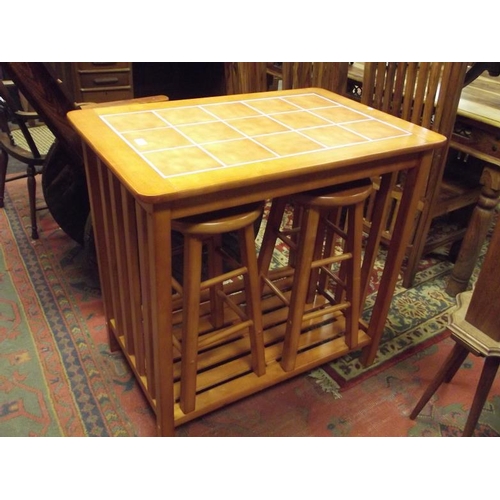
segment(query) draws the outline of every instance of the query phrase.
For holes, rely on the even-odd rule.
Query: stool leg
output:
[[[202,241],[198,238],[185,235],[184,252],[183,315],[184,319],[182,333],[181,376],[180,407],[184,413],[189,413],[195,409],[197,365],[200,290],[202,263]]]
[[[310,304],[314,302],[315,297],[318,290],[321,290],[320,284],[326,286],[325,273],[321,272],[319,267],[316,267],[310,270],[309,283],[306,299],[306,304]],[[326,254],[328,247],[324,247],[326,226],[323,221],[321,214],[320,216],[316,233],[316,237],[314,245],[313,261],[319,261]]]
[[[351,306],[346,310],[346,343],[352,349],[357,347],[358,341],[359,320],[361,308],[361,275],[363,216],[363,204],[358,204],[348,208],[347,250],[352,253],[352,257],[349,261],[347,272],[349,273],[346,280],[347,282],[346,299],[350,302]]]
[[[331,230],[327,230],[326,234],[324,250],[324,257],[333,257],[335,253],[335,248],[338,240],[338,236]],[[319,276],[317,287],[318,287],[318,290],[323,292],[327,290],[328,282],[328,275],[322,271]],[[339,218],[341,211],[337,208],[333,208],[328,215],[328,220],[334,225],[339,225]],[[335,294],[336,300],[338,296],[337,293],[337,288],[340,288],[336,286]],[[316,260],[316,256],[314,259]]]
[[[252,319],[252,325],[250,328],[250,339],[252,358],[252,370],[259,376],[263,375],[266,370],[263,334],[263,325],[261,311],[261,288],[259,276],[255,246],[255,235],[252,225],[240,230],[240,247],[242,263],[247,268],[247,272],[244,277],[246,297],[247,316]]]
[[[277,236],[282,220],[287,201],[285,198],[278,198],[273,200],[269,213],[267,222],[260,249],[258,260],[258,267],[259,271],[263,276],[267,276],[276,244]]]
[[[222,235],[214,235],[208,242],[208,255],[209,277],[212,278],[223,274],[223,263],[221,254],[218,250],[222,243]],[[217,292],[223,290],[223,283],[220,282],[210,287],[211,321],[213,326],[216,328],[222,327],[224,320],[224,307],[223,300]]]
[[[438,372],[426,390],[410,415],[410,419],[414,420],[441,384],[448,376],[451,371],[456,371],[456,365],[460,366],[466,358],[469,352],[467,349],[459,344],[455,344],[452,350],[449,354],[444,364]]]
[[[297,254],[297,265],[294,275],[294,280],[291,295],[289,313],[286,327],[281,364],[282,368],[286,371],[294,370],[302,324],[302,318],[304,313],[306,296],[308,291],[310,271],[314,250],[315,242],[319,220],[319,210],[309,207],[304,209],[301,234],[299,238],[299,242]]]
[[[500,363],[500,357],[490,356],[491,357],[486,357],[484,365],[474,398],[463,433],[463,437],[469,437],[473,435],[474,431],[495,377]]]

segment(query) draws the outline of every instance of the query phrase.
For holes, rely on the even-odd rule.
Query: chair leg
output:
[[[183,274],[184,278],[183,289],[184,296],[183,301],[183,310],[189,312],[184,319],[182,330],[181,378],[180,406],[182,411],[187,414],[195,409],[197,368],[198,340],[200,289],[202,266],[202,241],[196,237],[186,236],[184,243],[185,247],[184,252],[184,269]]]
[[[0,150],[0,208],[4,207],[4,199],[6,179],[8,159],[8,155],[2,150]]]
[[[452,350],[448,356],[444,364],[438,372],[435,377],[429,385],[419,401],[410,415],[410,419],[414,420],[432,396],[437,390],[444,380],[448,378],[450,373],[457,371],[457,366],[460,366],[466,358],[469,352],[467,349],[459,344],[455,344]]]
[[[32,239],[38,239],[37,221],[36,214],[36,168],[32,165],[28,165],[27,170],[27,183],[29,199],[30,214],[32,234]]]
[[[500,363],[500,357],[494,356],[490,356],[485,359],[484,365],[474,398],[463,433],[463,437],[469,437],[473,435],[474,431],[495,377]]]

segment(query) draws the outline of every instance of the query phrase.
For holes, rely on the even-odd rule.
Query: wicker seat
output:
[[[36,211],[47,208],[46,206],[36,206],[36,181],[35,176],[41,173],[42,167],[49,152],[55,141],[55,137],[46,125],[40,122],[36,113],[28,112],[21,109],[20,95],[13,84],[0,81],[0,207],[4,206],[5,183],[19,179],[27,178],[31,228],[31,235],[34,240],[38,238]],[[10,157],[26,165],[26,171],[22,173],[16,172],[8,175],[8,165]]]

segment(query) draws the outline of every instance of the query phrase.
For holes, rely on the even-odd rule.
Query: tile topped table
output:
[[[406,221],[411,219],[435,149],[443,145],[444,137],[322,89],[296,90],[226,96],[160,103],[80,110],[68,114],[70,121],[82,137],[106,319],[113,349],[121,347],[156,414],[159,435],[173,435],[175,426],[343,355],[349,351],[342,336],[342,322],[337,319],[327,328],[319,327],[308,336],[294,372],[284,372],[277,361],[281,352],[283,327],[276,323],[265,330],[267,373],[259,378],[248,370],[248,353],[233,354],[237,344],[221,347],[207,355],[195,411],[185,416],[178,406],[178,355],[173,346],[176,329],[176,315],[172,309],[171,282],[171,219],[368,177],[381,175],[383,180],[376,204],[381,212],[386,201],[385,190],[391,171],[409,170],[396,228],[400,236],[391,243],[369,325],[360,325],[358,345],[364,348],[364,362],[370,364],[375,357],[411,227]],[[378,248],[380,229],[375,221],[366,248],[363,275],[365,285]],[[270,316],[263,300],[264,321]]]

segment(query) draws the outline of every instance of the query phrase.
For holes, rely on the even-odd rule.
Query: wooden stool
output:
[[[183,282],[182,286],[174,280],[174,287],[182,294],[182,332],[181,345],[177,346],[181,352],[181,382],[180,407],[185,414],[195,410],[198,351],[229,336],[240,335],[247,329],[249,333],[252,369],[259,377],[265,373],[264,345],[260,298],[260,286],[255,245],[254,222],[262,215],[263,203],[256,203],[230,209],[194,216],[172,221],[172,229],[181,233],[184,237],[184,249]],[[233,261],[234,271],[223,272],[223,261],[233,259],[221,249],[222,234],[238,230],[241,258],[241,263]],[[245,311],[224,292],[224,282],[239,277],[244,276],[245,302]],[[209,289],[210,314],[213,330],[199,338],[201,291]],[[203,244],[208,244],[208,279],[202,282],[202,252]],[[227,325],[224,318],[224,303],[238,314],[239,320]]]
[[[465,317],[471,301],[472,292],[468,291],[458,295],[457,300],[458,307],[450,316],[449,328],[452,332],[451,338],[456,342],[444,364],[433,379],[410,415],[410,419],[414,420],[443,382],[449,383],[464,361],[469,353],[486,358],[485,362],[463,433],[464,438],[472,436],[495,377],[500,363],[500,341],[493,339],[467,321]]]
[[[363,223],[363,204],[374,188],[370,179],[306,192],[287,199],[281,198],[273,201],[259,256],[259,269],[265,283],[282,298],[289,307],[281,365],[286,372],[294,369],[299,346],[299,340],[303,322],[327,314],[343,311],[346,320],[345,339],[350,348],[355,348],[357,343],[361,305],[361,258]],[[293,252],[292,268],[293,280],[291,295],[289,301],[278,292],[269,278],[269,267],[277,238],[285,242]],[[295,214],[300,214],[300,222],[287,232],[279,229],[287,202],[293,203]],[[327,298],[328,306],[318,309],[314,308],[309,312],[304,313],[306,306],[314,301],[317,292]],[[344,240],[343,253],[335,255],[336,237]],[[341,229],[341,211],[345,207],[348,230]],[[336,284],[334,296],[329,292],[327,282],[330,277]],[[329,267],[334,263],[339,263],[340,270],[335,274]]]

